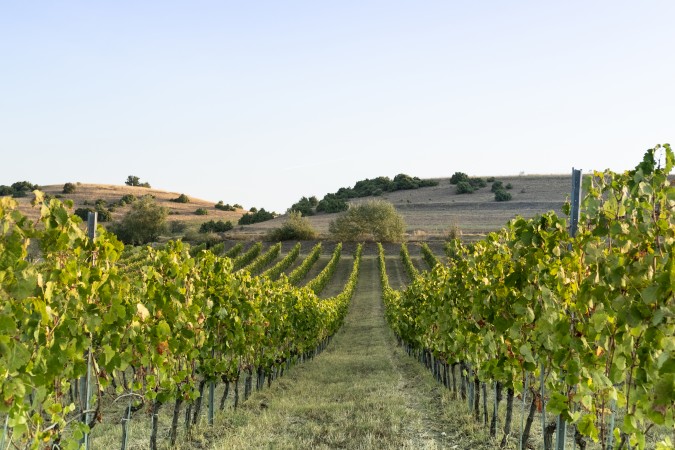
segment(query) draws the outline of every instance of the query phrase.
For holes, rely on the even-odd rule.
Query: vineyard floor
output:
[[[200,448],[225,449],[253,449],[264,448],[287,449],[347,448],[370,449],[438,449],[486,449],[494,446],[482,443],[484,438],[466,414],[457,412],[460,407],[449,402],[448,395],[415,360],[406,355],[396,342],[384,319],[377,263],[373,255],[363,258],[359,283],[344,325],[324,352],[311,361],[293,368],[270,388],[255,393],[236,411],[231,410],[218,417],[214,428],[204,428]]]

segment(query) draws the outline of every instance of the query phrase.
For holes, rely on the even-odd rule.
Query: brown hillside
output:
[[[169,210],[168,222],[181,221],[190,224],[196,224],[211,220],[232,221],[234,225],[246,211],[240,209],[236,211],[222,211],[215,208],[215,202],[192,198],[186,193],[190,199],[190,203],[177,203],[170,200],[176,198],[182,193],[162,191],[150,188],[127,186],[92,184],[78,184],[74,193],[68,194],[62,194],[63,185],[56,185],[40,186],[40,190],[63,201],[70,198],[74,203],[73,211],[78,208],[92,207],[96,200],[103,199],[109,204],[118,202],[124,195],[131,194],[140,197],[147,195],[153,195],[158,204],[165,207]],[[15,199],[19,202],[19,209],[31,218],[36,220],[39,216],[39,209],[31,206],[32,194],[27,197]],[[129,205],[115,208],[112,214],[113,221],[120,220],[131,207]],[[208,215],[195,215],[196,208],[204,208],[208,211]]]

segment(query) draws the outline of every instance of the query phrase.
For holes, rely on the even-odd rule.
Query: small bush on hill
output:
[[[499,202],[504,201],[509,201],[513,198],[512,197],[511,193],[507,192],[504,190],[497,190],[495,193],[495,200]]]
[[[221,232],[225,232],[233,229],[233,225],[231,221],[225,221],[227,222],[221,220],[217,221],[212,220],[207,222],[202,223],[199,230],[200,233]]]
[[[270,231],[266,238],[271,241],[300,240],[309,240],[317,238],[317,232],[311,225],[308,219],[302,216],[301,212],[293,211],[289,213],[289,217],[281,227]]]
[[[495,177],[488,177],[486,181],[489,183],[491,183],[495,181]]]
[[[469,182],[475,190],[476,189],[482,188],[487,186],[487,184],[485,180],[481,178],[471,178],[470,177]]]
[[[216,208],[216,209],[224,211],[234,211],[236,210],[235,206],[233,206],[229,204],[224,204],[222,200],[213,206]]]
[[[239,204],[235,203],[236,204],[232,205],[235,209],[243,209],[243,206]]]
[[[64,184],[62,191],[62,193],[66,194],[70,194],[75,192],[76,190],[76,185],[73,183],[68,182]]]
[[[123,196],[122,196],[118,203],[119,206],[125,206],[125,205],[133,203],[137,199],[135,195],[133,194],[127,194]]]
[[[491,192],[495,193],[500,190],[504,190],[503,182],[501,181],[494,181],[491,187]]]
[[[467,181],[461,181],[457,183],[456,188],[456,193],[459,194],[470,194],[474,192],[475,188]]]
[[[208,210],[204,208],[199,208],[195,210],[194,214],[197,215],[208,215]]]
[[[450,180],[450,184],[457,184],[464,181],[464,182],[468,182],[469,181],[469,177],[466,173],[460,172],[456,172],[451,176]]]
[[[262,208],[259,211],[255,208],[251,208],[250,212],[245,214],[239,219],[238,224],[241,225],[245,225],[257,223],[273,219],[277,215],[273,212],[269,212]]]
[[[176,198],[169,200],[176,203],[189,203],[190,201],[189,197],[188,196],[184,194],[181,194]]]
[[[507,183],[509,184],[506,184],[505,189],[509,190],[513,189],[513,185],[511,183]]]

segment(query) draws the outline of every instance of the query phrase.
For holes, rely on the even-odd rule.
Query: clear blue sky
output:
[[[283,211],[302,195],[323,195],[363,178],[402,173],[423,177],[446,177],[459,170],[476,176],[527,173],[568,173],[573,168],[622,170],[634,167],[646,149],[658,143],[675,142],[675,1],[336,1],[49,1],[3,1],[0,6],[0,185],[24,179],[43,185],[72,181],[120,184],[132,173],[156,187],[207,199]]]

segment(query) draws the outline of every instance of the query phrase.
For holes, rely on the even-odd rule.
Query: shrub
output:
[[[294,211],[290,213],[288,218],[281,227],[270,231],[267,236],[267,240],[274,241],[297,240],[309,240],[317,238],[317,231],[312,227],[308,219],[302,216],[301,212]]]
[[[188,196],[184,194],[180,194],[177,198],[171,199],[170,201],[178,203],[189,203],[190,201],[190,200]]]
[[[14,191],[10,186],[4,185],[0,185],[0,196],[9,196],[13,195]]]
[[[485,180],[481,178],[471,178],[470,177],[469,182],[474,189],[477,189],[482,188],[487,186],[487,184]]]
[[[76,188],[76,185],[73,183],[68,182],[64,184],[62,191],[62,193],[66,194],[70,194],[75,192]]]
[[[489,183],[491,183],[495,181],[495,177],[488,177],[486,181]]]
[[[119,223],[114,224],[111,229],[124,243],[134,245],[145,244],[156,240],[160,235],[166,231],[166,219],[168,212],[166,208],[157,204],[152,196],[144,196],[132,204],[131,208]]]
[[[318,204],[316,210],[317,212],[334,213],[345,211],[348,209],[349,205],[345,200],[338,197],[334,194],[327,194]]]
[[[197,215],[208,215],[208,210],[204,208],[199,208],[195,210],[194,214]]]
[[[257,223],[273,219],[277,215],[273,212],[267,212],[263,207],[259,211],[253,207],[250,212],[245,214],[239,219],[238,224],[241,225],[245,225]]]
[[[134,186],[150,188],[150,184],[146,182],[145,183],[141,183],[139,177],[131,175],[130,174],[125,182],[125,184],[129,186]]]
[[[92,208],[77,208],[74,212],[75,215],[79,217],[84,221],[86,222],[88,220],[88,216],[89,212],[94,212],[96,211]]]
[[[169,231],[174,234],[183,233],[185,232],[187,228],[187,224],[185,222],[181,221],[173,221],[169,222]]]
[[[304,216],[310,216],[315,214],[314,207],[316,207],[318,203],[316,197],[311,197],[311,199],[303,196],[298,202],[294,204],[289,208],[289,212],[300,212]]]
[[[503,182],[501,181],[496,181],[492,183],[491,192],[495,193],[500,190],[502,190],[504,189]]]
[[[221,201],[214,205],[215,209],[225,211],[234,211],[236,210],[235,206],[233,206],[229,204],[223,204],[223,203],[222,199]]]
[[[225,232],[233,229],[233,225],[231,221],[226,222],[221,220],[217,221],[212,220],[207,222],[202,223],[199,230],[200,233],[219,232]]]
[[[469,177],[466,173],[460,172],[456,172],[451,176],[450,180],[450,184],[457,184],[464,181],[464,182],[468,182],[469,181]]]
[[[457,183],[456,192],[458,194],[470,194],[474,192],[475,188],[467,181],[461,181]]]
[[[236,209],[243,209],[243,206],[239,204],[236,203],[232,206]]]
[[[133,194],[127,194],[123,196],[122,196],[120,200],[118,201],[118,205],[123,206],[130,204],[137,200],[136,196]]]
[[[103,208],[97,208],[96,211],[98,213],[97,220],[100,222],[108,222],[112,220],[112,213],[109,209]]]
[[[382,242],[397,242],[403,240],[405,231],[405,223],[392,204],[381,200],[375,200],[362,203],[351,207],[345,214],[340,216],[330,223],[329,230],[337,240],[350,241],[373,239]]]
[[[503,201],[508,201],[512,199],[512,195],[504,190],[497,190],[495,193],[495,200],[500,202]]]
[[[511,183],[507,183],[509,184],[506,184],[505,188],[508,190],[509,190],[513,189],[513,185]]]

